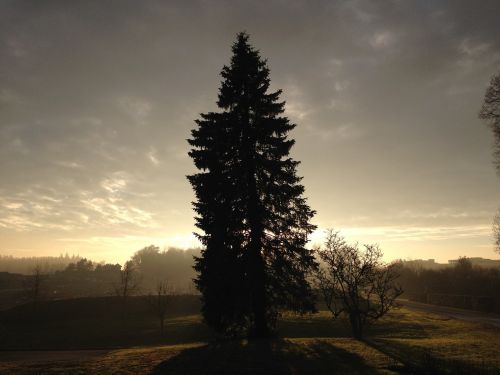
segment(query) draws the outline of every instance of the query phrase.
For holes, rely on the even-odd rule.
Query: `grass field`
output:
[[[0,374],[111,374],[254,374],[258,373],[287,374],[381,374],[404,373],[453,374],[500,374],[500,329],[426,313],[412,311],[402,308],[391,313],[371,328],[362,342],[351,339],[345,321],[332,322],[325,310],[315,315],[301,317],[290,315],[284,316],[279,325],[280,338],[269,340],[214,340],[214,335],[201,321],[199,315],[174,316],[168,319],[165,337],[158,336],[154,320],[141,319],[129,321],[127,326],[119,327],[120,320],[99,334],[97,329],[87,332],[87,339],[81,347],[91,348],[91,340],[108,337],[106,341],[94,341],[94,348],[114,348],[108,352],[90,359],[63,361],[55,361],[15,363],[0,362]],[[65,343],[76,344],[90,323],[79,320],[80,327],[73,327],[67,322],[59,322],[59,326],[41,327],[32,327],[23,331],[23,335],[12,338],[3,326],[2,338],[17,345],[34,337],[52,334],[52,338],[38,339],[39,348],[54,349]],[[133,347],[116,349],[119,337],[129,337],[125,343]],[[75,337],[73,341],[67,337]]]

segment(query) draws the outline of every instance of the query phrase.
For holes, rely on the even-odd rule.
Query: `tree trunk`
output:
[[[248,125],[245,136],[246,140],[246,154],[248,194],[248,221],[250,229],[249,260],[249,268],[252,310],[254,321],[254,327],[251,328],[250,336],[256,338],[263,338],[269,336],[269,329],[267,319],[266,288],[266,276],[265,263],[262,254],[262,239],[264,235],[264,231],[262,223],[260,201],[257,188],[255,159],[256,147],[254,139],[249,133],[250,130]],[[247,110],[245,122],[249,124],[249,116]]]
[[[269,337],[269,331],[266,312],[267,308],[266,304],[265,287],[265,278],[264,263],[260,251],[252,254],[253,281],[252,290],[252,306],[254,318],[254,326],[252,329],[251,336],[257,338]]]
[[[361,321],[361,317],[359,314],[355,313],[350,313],[349,316],[353,337],[359,340],[363,339],[363,325]]]
[[[269,336],[269,331],[267,319],[266,288],[266,283],[265,264],[261,252],[262,244],[261,239],[262,231],[261,226],[255,216],[253,216],[255,207],[250,210],[252,231],[251,234],[251,240],[249,250],[249,268],[251,295],[252,310],[254,317],[254,326],[252,329],[251,336],[259,338]]]

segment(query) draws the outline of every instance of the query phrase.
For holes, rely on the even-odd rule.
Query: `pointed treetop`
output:
[[[246,31],[242,31],[237,34],[237,43],[240,44],[248,44],[249,36],[249,35]]]
[[[266,59],[261,58],[259,51],[249,44],[249,35],[244,31],[237,34],[236,40],[233,44],[232,49],[233,54],[229,65],[225,65],[221,72],[222,80],[217,103],[220,108],[228,109],[239,103],[248,102],[252,98],[256,99],[270,95],[269,99],[276,100],[281,93],[280,89],[274,93],[266,93],[270,86],[269,71]]]

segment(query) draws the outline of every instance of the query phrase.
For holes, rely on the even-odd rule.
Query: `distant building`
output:
[[[418,259],[414,260],[407,260],[403,261],[405,265],[412,268],[423,269],[439,269],[451,267],[455,266],[458,263],[459,259],[448,260],[448,263],[439,263],[435,262],[435,259]],[[469,260],[473,266],[477,266],[485,268],[500,268],[500,260],[495,260],[478,257],[467,257],[467,260]]]
[[[500,260],[495,260],[478,257],[470,257],[466,258],[471,262],[473,266],[478,266],[486,268],[500,268]],[[448,264],[452,266],[456,265],[458,263],[459,259],[448,260]]]

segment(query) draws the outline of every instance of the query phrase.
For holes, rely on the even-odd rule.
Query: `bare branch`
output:
[[[334,319],[343,314],[348,316],[352,327],[354,336],[361,338],[365,324],[371,320],[379,319],[395,306],[395,300],[402,292],[400,287],[396,285],[397,274],[396,269],[393,265],[385,265],[382,261],[383,254],[378,245],[364,245],[364,250],[359,249],[358,244],[350,245],[335,231],[329,229],[324,246],[315,250],[323,263],[317,272],[317,285],[323,296],[326,305]]]

